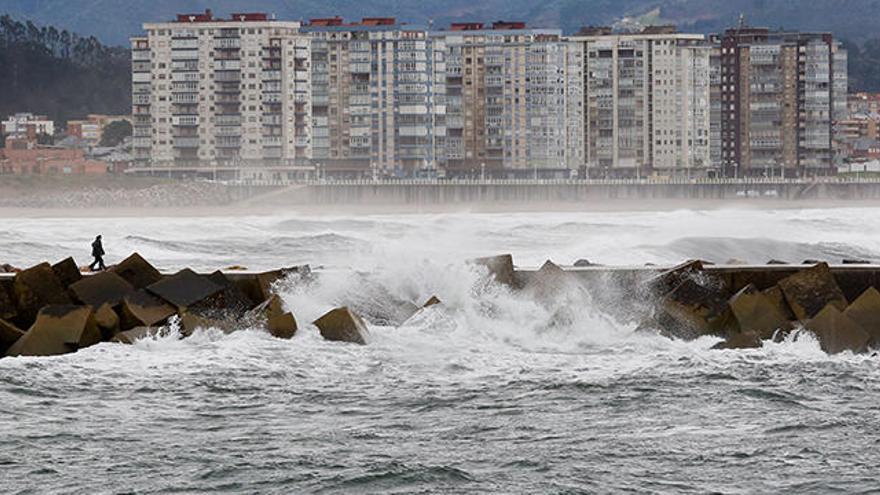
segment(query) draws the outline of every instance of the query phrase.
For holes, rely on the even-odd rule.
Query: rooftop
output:
[[[255,12],[233,13],[226,19],[214,16],[213,10],[207,9],[203,13],[177,14],[176,19],[170,22],[181,23],[205,23],[228,22],[263,22],[275,20],[275,16],[265,13]]]

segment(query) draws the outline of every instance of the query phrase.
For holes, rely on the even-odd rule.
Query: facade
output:
[[[798,175],[826,175],[834,172],[833,121],[846,118],[846,53],[829,33],[806,33],[772,32],[767,29],[741,26],[711,37],[713,44],[713,67],[718,71],[713,90],[720,103],[719,111],[713,113],[713,126],[720,129],[720,137],[712,153],[727,176]]]
[[[108,173],[108,165],[103,162],[86,158],[84,151],[80,149],[66,149],[50,146],[41,146],[26,138],[7,138],[5,142],[5,149],[0,150],[0,175],[6,174],[35,176],[58,175],[99,175]]]
[[[701,35],[679,34],[670,28],[649,28],[635,34],[612,34],[608,28],[586,28],[570,39],[582,45],[584,60],[583,92],[585,96],[584,141],[586,174],[592,177],[625,177],[706,175],[711,171],[710,148],[710,49]]]
[[[432,37],[446,47],[446,150],[447,168],[450,175],[525,177],[569,176],[583,163],[583,87],[578,83],[583,73],[582,53],[580,45],[563,40],[559,30],[531,29],[518,22],[497,22],[488,27],[480,23],[454,23],[449,30],[433,32]]]
[[[104,128],[112,122],[117,121],[126,121],[132,124],[132,118],[129,116],[120,116],[96,114],[89,114],[86,119],[68,121],[66,132],[67,136],[73,136],[84,141],[90,145],[94,146],[98,145],[102,138]]]
[[[313,20],[303,29],[312,37],[312,107],[313,161],[323,174],[354,177],[400,176],[434,176],[445,167],[445,66],[443,41],[431,38],[426,27],[399,24],[394,18],[366,18],[359,22],[345,23],[340,17]]]
[[[849,94],[847,98],[847,110],[850,117],[857,115],[870,115],[875,116],[880,115],[880,94],[874,93],[859,92]]]
[[[67,135],[75,137],[93,146],[97,145],[100,141],[102,134],[102,127],[99,123],[85,119],[83,120],[72,120],[67,122],[66,131]]]
[[[30,113],[18,113],[8,117],[8,119],[2,122],[2,129],[4,134],[8,137],[19,139],[25,139],[36,140],[37,136],[44,135],[53,136],[55,131],[54,122],[47,117]]]
[[[241,169],[247,177],[280,178],[285,171],[289,177],[306,168],[311,155],[311,131],[310,38],[300,31],[300,23],[272,21],[266,14],[234,14],[228,19],[217,19],[208,10],[204,14],[180,15],[172,22],[144,24],[147,36],[132,38],[133,104],[134,133],[133,148],[136,161],[156,167]],[[273,177],[263,177],[263,169],[273,169]]]

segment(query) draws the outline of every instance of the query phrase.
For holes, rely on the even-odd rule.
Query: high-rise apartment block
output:
[[[586,28],[568,38],[556,29],[536,29],[519,22],[456,23],[445,29],[411,25],[384,16],[349,23],[338,17],[315,19],[306,24],[276,21],[265,14],[236,14],[221,20],[210,13],[179,16],[172,22],[144,24],[146,35],[132,39],[134,158],[144,167],[183,174],[218,170],[232,178],[285,179],[306,175],[357,178],[402,177],[474,177],[565,178],[576,176],[619,178],[830,174],[843,153],[835,149],[835,121],[843,122],[847,114],[847,54],[830,34],[776,32],[742,26],[711,37],[679,33],[669,26],[647,27],[640,32],[617,33],[608,28]]]
[[[150,160],[153,168],[171,165],[197,167],[208,164],[246,169],[250,167],[275,167],[276,171],[294,172],[311,158],[310,36],[302,33],[298,22],[277,22],[262,14],[234,14],[228,19],[217,19],[208,11],[197,15],[180,15],[175,22],[145,24],[146,37],[132,38],[134,145],[137,160]]]
[[[679,34],[670,29],[649,28],[638,34],[615,34],[604,28],[586,28],[572,38],[583,46],[584,59],[585,129],[585,166],[589,175],[595,177],[639,177],[653,174],[670,175],[699,174],[710,167],[709,143],[709,48],[700,35]]]
[[[359,22],[345,23],[340,17],[312,20],[304,29],[312,38],[312,67],[313,161],[325,173],[347,176],[435,176],[445,165],[445,78],[444,47],[442,41],[430,37],[426,27],[399,24],[394,18],[366,18]]]
[[[446,146],[447,168],[451,174],[489,174],[496,176],[568,175],[579,168],[582,161],[583,91],[579,82],[583,72],[580,48],[577,44],[564,41],[559,30],[529,29],[522,23],[495,22],[490,27],[479,23],[453,24],[449,30],[433,32],[434,40],[443,40],[446,48]]]
[[[833,173],[832,125],[834,120],[845,118],[847,80],[846,53],[829,33],[772,32],[767,29],[741,26],[710,37],[713,44],[713,126],[718,132],[712,152],[727,176],[825,175]]]

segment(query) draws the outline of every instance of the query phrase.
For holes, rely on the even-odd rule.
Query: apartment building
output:
[[[66,134],[82,140],[92,146],[97,146],[103,137],[104,129],[111,123],[117,121],[126,121],[132,124],[132,117],[125,115],[115,115],[89,114],[85,119],[71,120],[67,121],[66,130]]]
[[[768,176],[825,175],[834,173],[833,122],[847,117],[847,54],[829,33],[773,32],[764,28],[740,26],[712,36],[713,94],[718,106],[713,113],[713,126],[721,133],[713,143],[712,155],[727,176]]]
[[[411,176],[436,176],[445,166],[445,65],[443,40],[430,37],[427,27],[401,24],[393,18],[365,18],[358,22],[347,23],[339,17],[311,20],[303,30],[311,36],[311,52],[313,160],[323,173],[350,177]]]
[[[581,49],[577,44],[564,41],[559,30],[527,28],[524,23],[499,21],[487,26],[482,23],[455,23],[449,29],[431,33],[434,40],[442,40],[446,50],[446,148],[447,170],[452,175],[523,177],[569,176],[583,163],[583,87],[578,83],[583,73]]]
[[[54,122],[46,116],[38,115],[31,113],[17,113],[10,116],[4,121],[2,121],[2,131],[8,137],[16,139],[26,139],[36,140],[37,136],[44,135],[53,136],[55,131]]]
[[[711,174],[710,149],[710,86],[709,47],[701,35],[676,33],[671,27],[650,27],[638,33],[612,33],[610,28],[583,28],[569,40],[581,43],[584,59],[584,84],[585,113],[584,136],[586,174],[595,177],[696,176]]]
[[[159,168],[192,169],[207,167],[245,170],[248,177],[270,179],[304,170],[311,156],[310,37],[302,32],[300,22],[280,22],[258,13],[233,14],[227,19],[215,18],[210,10],[202,14],[180,15],[172,22],[144,24],[145,36],[132,38],[134,157],[139,163]]]

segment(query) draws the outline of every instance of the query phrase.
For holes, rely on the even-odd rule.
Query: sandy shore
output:
[[[174,217],[207,217],[287,215],[330,216],[420,214],[553,212],[607,212],[697,210],[742,209],[817,209],[840,208],[880,208],[880,200],[859,201],[827,200],[808,200],[794,201],[763,199],[755,200],[682,200],[678,199],[662,200],[651,199],[642,201],[620,200],[609,200],[583,203],[571,202],[542,203],[538,202],[520,203],[464,203],[448,205],[432,204],[387,204],[335,205],[245,206],[229,205],[220,207],[204,206],[140,208],[119,207],[113,208],[8,208],[0,207],[0,218],[74,218],[78,217],[99,218]]]

